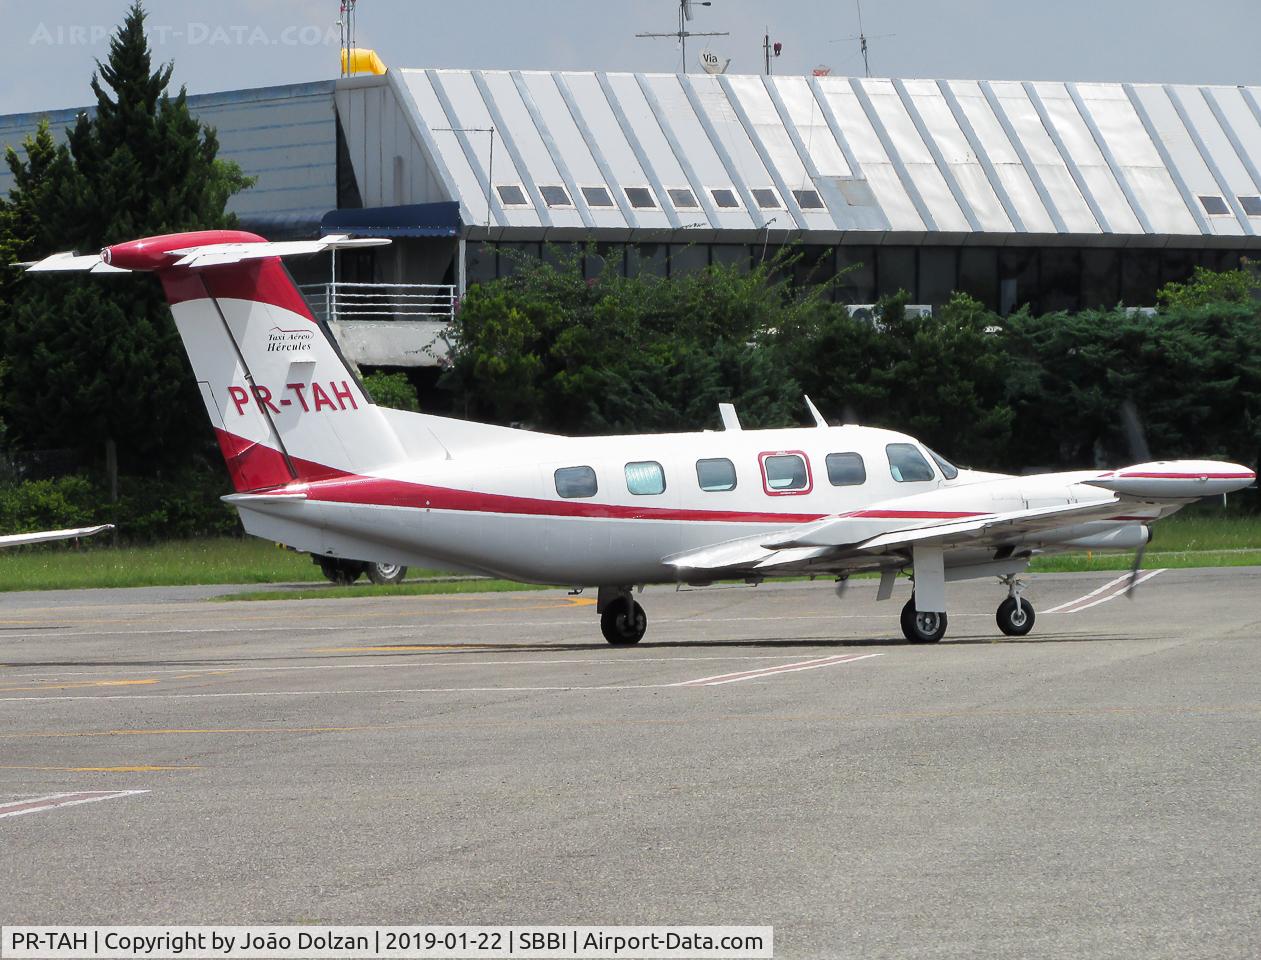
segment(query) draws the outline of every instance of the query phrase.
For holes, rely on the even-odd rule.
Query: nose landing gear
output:
[[[1024,582],[1017,579],[1015,575],[1008,575],[1001,580],[1008,587],[1009,595],[998,607],[996,613],[996,621],[999,628],[1006,636],[1026,636],[1032,629],[1035,622],[1035,612],[1031,603],[1022,597]]]
[[[615,591],[608,588],[600,588],[599,604],[601,631],[608,644],[617,646],[638,644],[646,632],[647,620],[643,606],[634,600],[629,588]]]

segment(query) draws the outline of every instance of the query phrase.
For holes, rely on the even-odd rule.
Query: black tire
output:
[[[1035,620],[1035,610],[1027,600],[1021,598],[1018,605],[1015,597],[1008,597],[997,607],[996,618],[997,624],[1002,633],[1009,636],[1025,636],[1032,630]]]
[[[646,632],[647,620],[645,611],[639,603],[629,599],[619,598],[608,605],[601,616],[601,630],[604,637],[609,644],[617,646],[637,644]]]
[[[935,643],[941,640],[946,631],[948,620],[946,613],[921,613],[916,610],[913,595],[902,609],[900,619],[902,630],[907,640],[912,643]]]
[[[330,582],[340,585],[352,585],[364,571],[366,566],[363,562],[332,557],[317,557],[317,562],[323,574]]]
[[[405,565],[374,562],[367,564],[366,572],[369,579],[373,584],[384,585],[400,583],[405,577],[408,569]]]

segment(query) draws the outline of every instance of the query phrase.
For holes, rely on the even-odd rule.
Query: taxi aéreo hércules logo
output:
[[[309,352],[314,338],[314,331],[307,329],[286,329],[274,326],[268,331],[266,349],[270,353],[286,353]]]

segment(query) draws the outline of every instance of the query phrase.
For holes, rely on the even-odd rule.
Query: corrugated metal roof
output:
[[[1261,87],[1212,87],[1103,83],[946,81],[811,77],[403,69],[377,81],[393,91],[418,140],[411,158],[426,164],[429,191],[460,202],[463,223],[501,233],[642,234],[791,230],[824,242],[877,234],[889,239],[958,242],[982,233],[988,242],[1009,242],[1152,243],[1171,236],[1243,247],[1261,242]],[[371,149],[373,130],[368,122],[358,128]]]

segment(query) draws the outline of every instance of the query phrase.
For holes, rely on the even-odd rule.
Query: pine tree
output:
[[[25,279],[6,327],[5,411],[14,437],[28,448],[72,447],[103,452],[112,491],[116,489],[118,463],[129,473],[143,476],[180,459],[204,439],[200,400],[158,283],[150,276],[93,275],[76,281],[64,276]],[[92,251],[111,243],[176,231],[233,227],[236,218],[224,210],[229,196],[251,184],[235,164],[217,160],[217,134],[191,116],[183,87],[174,98],[167,93],[173,65],[154,67],[144,30],[145,12],[137,1],[112,39],[108,56],[90,82],[96,101],[94,114],[80,114],[64,145],[49,152],[51,138],[38,136],[27,145],[25,162],[11,153],[8,159],[18,181],[8,208],[35,212],[32,236],[40,256],[62,248]]]

